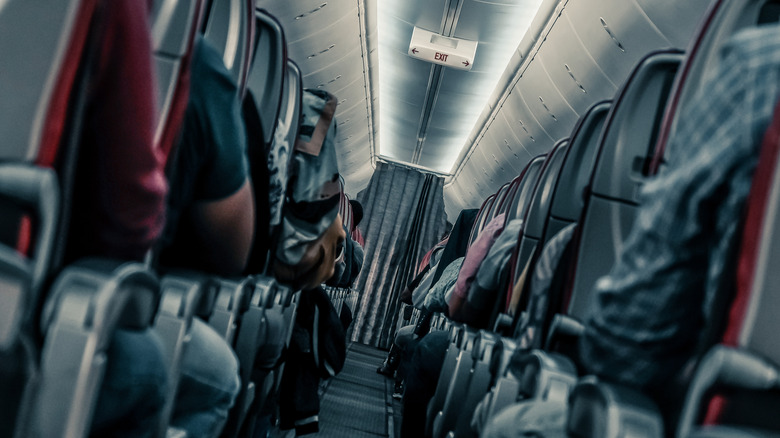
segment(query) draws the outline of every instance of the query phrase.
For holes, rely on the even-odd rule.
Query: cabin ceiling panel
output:
[[[339,122],[344,121],[342,115],[357,109],[363,110],[359,117],[349,121],[351,122],[365,124],[366,100],[366,94],[363,85],[363,79],[360,78],[355,81],[338,90],[332,91],[338,102],[336,116]]]
[[[407,161],[411,164],[446,173],[450,171],[497,80],[521,38],[526,24],[530,22],[541,0],[523,0],[512,2],[490,2],[470,0],[440,0],[421,2],[417,0],[403,0],[395,2],[378,2],[378,20],[381,38],[379,59],[381,87],[381,131],[380,154]],[[407,54],[414,26],[439,34],[479,42],[471,71],[461,71],[447,67],[435,66],[425,61],[410,58]],[[409,119],[411,114],[419,115],[418,120],[401,130],[397,123],[389,130],[387,119]],[[409,142],[415,145],[411,156],[407,155]],[[410,104],[418,106],[418,112],[411,111]],[[415,68],[410,61],[425,69]],[[402,153],[395,150],[400,146],[404,149]]]
[[[314,1],[262,0],[256,0],[256,7],[265,9],[276,17],[283,25],[288,42],[296,41],[310,34],[314,28],[315,29],[322,25],[335,22],[348,15],[357,17],[357,2],[351,1],[334,1],[330,0]]]

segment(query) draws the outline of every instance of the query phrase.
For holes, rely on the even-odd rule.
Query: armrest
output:
[[[12,249],[0,244],[0,289],[2,293],[0,297],[0,352],[7,351],[17,345],[23,323],[31,312],[34,306],[29,297],[32,281],[32,271],[29,261]]]
[[[595,376],[589,376],[580,380],[572,392],[569,401],[569,412],[567,420],[567,431],[569,435],[579,438],[620,438],[624,437],[641,438],[662,438],[664,433],[662,417],[654,402],[638,391],[628,387],[599,381]]]
[[[556,314],[553,318],[545,344],[544,349],[548,351],[552,350],[554,345],[562,339],[568,338],[579,339],[584,332],[584,325],[579,321],[571,316],[560,314]]]
[[[0,165],[0,196],[10,200],[35,213],[38,233],[33,240],[36,245],[30,269],[31,277],[32,299],[36,301],[39,289],[48,274],[55,242],[55,236],[59,222],[59,212],[60,196],[56,173],[51,169],[35,167],[25,164],[4,163]]]
[[[218,280],[219,288],[216,297],[214,308],[208,323],[219,333],[225,338],[228,344],[232,345],[235,335],[235,331],[243,313],[249,309],[254,289],[254,281],[250,278],[245,278],[242,280]]]
[[[67,268],[60,274],[52,287],[52,293],[47,305],[49,317],[43,321],[47,333],[41,357],[41,381],[36,403],[34,424],[37,436],[85,436],[93,413],[106,363],[105,354],[116,327],[136,329],[147,327],[151,321],[158,302],[159,284],[154,274],[140,263],[121,263],[104,260],[85,260]]]
[[[518,366],[520,383],[519,392],[520,396],[527,399],[552,400],[566,401],[578,378],[576,367],[570,359],[560,354],[546,352],[539,350],[532,350],[521,358]]]
[[[162,294],[156,323],[162,317],[174,318],[185,322],[185,326],[188,331],[193,319],[204,308],[212,307],[217,291],[217,284],[209,278],[196,273],[177,273],[166,275],[161,282],[161,290]]]
[[[499,313],[496,318],[493,328],[493,331],[499,333],[510,332],[514,318],[507,314],[503,313]]]
[[[258,276],[250,280],[254,287],[247,290],[250,295],[248,308],[242,315],[236,338],[234,349],[240,365],[241,390],[230,413],[224,429],[227,435],[235,435],[243,422],[255,397],[257,389],[257,383],[252,378],[252,373],[255,368],[255,362],[258,350],[265,345],[269,328],[266,313],[273,304],[277,293],[277,283],[273,278],[265,276]]]
[[[780,388],[780,372],[776,366],[765,359],[745,350],[718,345],[710,350],[698,366],[691,384],[688,389],[684,406],[678,427],[678,437],[686,438],[693,435],[694,425],[705,402],[710,389],[717,385],[723,387],[756,390],[767,390]]]
[[[0,288],[3,292],[0,296],[0,352],[15,345],[25,321],[30,321],[33,314],[37,309],[41,285],[49,273],[57,228],[59,224],[59,191],[56,174],[53,170],[35,167],[25,164],[1,163],[0,168],[0,197],[19,205],[33,214],[37,224],[35,230],[37,235],[32,240],[36,246],[30,258],[26,257],[10,247],[0,244]]]

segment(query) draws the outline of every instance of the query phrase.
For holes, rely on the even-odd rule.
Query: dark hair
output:
[[[356,200],[353,199],[349,201],[352,208],[353,222],[353,227],[357,227],[362,220],[363,216],[363,208],[361,204]]]

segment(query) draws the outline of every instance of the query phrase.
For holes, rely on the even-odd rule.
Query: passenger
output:
[[[706,307],[724,269],[735,269],[725,265],[729,245],[736,236],[758,157],[758,152],[780,93],[780,27],[774,25],[745,30],[736,35],[725,45],[717,71],[700,88],[701,92],[681,116],[678,130],[669,145],[674,156],[666,172],[643,187],[640,214],[611,273],[596,283],[596,295],[580,346],[580,359],[588,372],[646,391],[659,400],[669,400],[677,377],[685,372],[711,311]],[[485,435],[492,437],[526,436],[531,433],[547,436],[565,436],[566,403],[546,403],[542,404],[514,405],[498,415],[488,427]]]
[[[422,436],[424,428],[428,402],[434,395],[448,343],[448,334],[443,331],[428,332],[433,312],[424,312],[415,330],[418,337],[407,345],[401,367],[404,369],[405,385],[403,399],[403,414],[401,430],[401,437],[415,437]],[[443,252],[433,279],[434,285],[442,277],[445,270],[455,259],[466,255],[470,234],[478,214],[478,209],[462,210],[453,227],[447,244]]]
[[[73,211],[78,213],[80,220],[71,222],[65,256],[66,264],[84,256],[98,256],[141,261],[161,233],[164,225],[166,185],[164,174],[164,159],[154,145],[155,115],[155,98],[147,3],[130,0],[104,2],[105,30],[84,118],[84,130],[74,190]],[[167,376],[161,343],[151,330],[116,330],[107,351],[107,364],[90,431],[91,436],[150,437],[155,434],[166,393]]]
[[[254,200],[248,174],[245,133],[240,110],[237,86],[227,70],[217,50],[199,34],[195,39],[191,70],[190,93],[180,140],[169,168],[171,191],[169,199],[169,216],[160,255],[160,265],[166,268],[181,267],[226,276],[242,274],[254,236]],[[237,357],[223,337],[202,320],[195,317],[191,330],[191,338],[183,354],[181,376],[172,415],[171,426],[187,431],[187,437],[217,437],[221,431],[240,388]]]
[[[406,372],[408,357],[405,353],[410,345],[419,338],[427,333],[427,328],[423,331],[419,324],[430,324],[426,318],[420,318],[417,324],[409,324],[402,327],[396,332],[393,344],[384,363],[377,369],[378,373],[395,379],[393,398],[400,399],[403,393],[403,382]],[[422,264],[428,261],[427,266],[419,273],[405,289],[401,298],[405,299],[404,295],[408,296],[410,305],[406,306],[405,311],[411,311],[414,307],[423,310],[423,304],[433,290],[431,283],[443,251],[448,241],[448,236],[446,236],[424,256]],[[446,270],[437,285],[448,276]],[[410,316],[404,319],[409,320]]]
[[[478,266],[476,272],[463,272],[464,276],[472,277],[470,284],[455,288],[452,299],[448,303],[452,318],[463,322],[477,328],[485,328],[489,324],[496,305],[501,305],[497,301],[503,297],[500,292],[505,291],[510,282],[507,278],[510,274],[510,262],[524,223],[523,219],[513,219],[507,223],[494,242],[488,249],[487,254]]]
[[[425,418],[428,403],[435,392],[445,354],[449,344],[448,333],[443,331],[429,334],[417,344],[405,369],[406,387],[404,395],[404,411],[401,434],[402,437],[422,436],[425,425]],[[454,290],[448,303],[450,319],[471,324],[478,323],[485,325],[493,309],[489,306],[472,304],[472,300],[478,301],[469,291],[476,277],[479,267],[496,241],[502,234],[505,223],[505,214],[501,213],[491,220],[480,233],[472,245],[468,248],[455,282]],[[446,279],[443,274],[440,279]]]

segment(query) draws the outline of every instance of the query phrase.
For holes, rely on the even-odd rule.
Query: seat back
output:
[[[686,103],[691,101],[694,95],[702,91],[703,79],[708,72],[713,72],[719,60],[718,52],[729,38],[738,31],[764,21],[777,21],[777,16],[772,17],[768,16],[772,11],[764,5],[772,6],[772,0],[754,0],[735,2],[717,0],[712,3],[705,17],[686,51],[688,55],[675,82],[663,120],[649,171],[651,175],[657,173],[663,164],[675,152],[667,150],[667,143],[676,130],[679,117]]]
[[[263,137],[264,146],[270,145],[273,139],[281,106],[284,84],[287,74],[287,45],[282,26],[274,17],[262,9],[257,9],[255,13],[256,22],[254,44],[254,54],[247,81],[247,88],[254,100],[259,111],[259,122]]]
[[[262,10],[256,10],[255,15],[254,54],[247,81],[247,91],[242,104],[242,111],[247,133],[248,145],[247,152],[257,211],[255,228],[258,234],[250,254],[247,271],[252,274],[264,272],[267,264],[267,256],[276,239],[273,230],[281,223],[282,205],[287,188],[288,168],[298,130],[302,104],[302,89],[300,72],[295,65],[288,63],[286,44],[283,29],[276,19]]]
[[[574,269],[573,281],[564,305],[569,315],[580,318],[588,308],[591,292],[597,279],[609,272],[632,226],[638,210],[638,192],[645,178],[646,168],[651,156],[661,118],[673,80],[682,59],[682,53],[675,51],[662,51],[649,54],[636,67],[618,94],[605,123],[595,167],[581,217]]]
[[[554,189],[559,179],[564,161],[570,147],[570,143],[568,138],[558,141],[550,152],[542,170],[526,218],[526,222],[523,233],[530,238],[540,241],[544,235],[544,231],[552,202],[553,202],[555,193]]]
[[[496,196],[495,200],[492,205],[486,221],[488,223],[502,212],[502,207],[504,206],[508,192],[510,182],[507,182],[499,188],[495,195]]]
[[[507,211],[507,221],[519,218],[524,218],[525,216],[535,189],[539,179],[539,175],[547,155],[539,155],[530,161],[526,166],[522,173],[522,177],[512,202]]]
[[[612,105],[610,101],[603,101],[593,105],[580,119],[571,134],[570,143],[559,178],[554,188],[553,200],[550,208],[544,240],[548,240],[563,228],[579,219],[584,202],[583,198],[584,192],[594,168],[599,142],[607,114]]]
[[[216,49],[222,55],[223,61],[238,87],[239,92],[242,98],[246,88],[246,81],[251,63],[252,47],[254,40],[255,23],[254,14],[254,0],[214,0],[206,12],[204,36]]]
[[[0,12],[0,57],[3,73],[0,83],[0,163],[0,239],[0,281],[2,292],[0,311],[0,387],[1,398],[0,429],[10,436],[26,436],[25,426],[31,417],[32,397],[39,376],[32,334],[26,331],[37,307],[43,282],[50,273],[54,248],[61,225],[60,196],[58,176],[53,170],[61,151],[77,143],[80,129],[66,130],[84,107],[86,100],[84,67],[91,50],[88,37],[98,4],[95,0],[82,0],[30,2],[16,0],[4,2]]]
[[[780,257],[780,241],[777,237],[780,228],[780,105],[775,107],[774,119],[764,138],[746,207],[747,211],[736,270],[736,290],[729,308],[726,304],[731,300],[715,297],[715,306],[722,303],[729,313],[712,317],[725,319],[724,324],[714,324],[724,327],[721,344],[744,351],[745,357],[725,349],[721,352],[716,349],[705,358],[690,388],[680,425],[680,436],[688,437],[701,412],[706,423],[738,424],[775,430],[780,430],[776,412],[780,397],[777,391],[777,377],[772,380],[771,376],[780,374],[780,352],[776,340],[778,325],[776,311],[780,298],[774,286],[779,278],[776,267]],[[718,383],[726,384],[726,396],[717,396],[707,405],[705,395],[712,389],[718,390]],[[756,357],[759,367],[754,367],[751,356]],[[774,391],[766,391],[765,383]]]
[[[202,16],[203,0],[190,1],[182,0],[154,0],[150,17],[155,70],[157,79],[158,122],[155,131],[155,143],[159,145],[166,156],[170,154],[180,130],[189,96],[189,68],[194,40]]]
[[[520,179],[513,199],[507,211],[507,223],[512,220],[520,218],[525,218],[526,213],[531,202],[532,196],[536,187],[544,162],[546,159],[546,155],[540,155],[531,160],[526,166],[519,177]],[[509,277],[512,286],[516,281],[520,273],[515,270],[516,258],[516,250],[509,262],[511,269]],[[511,284],[507,294],[508,300],[511,293]]]
[[[495,200],[495,193],[487,197],[480,208],[474,223],[470,234],[468,246],[470,246],[477,238],[480,232],[486,223],[486,218],[488,213],[492,207],[492,205]]]
[[[501,189],[505,191],[505,193],[502,198],[501,202],[496,211],[496,215],[501,214],[505,214],[509,207],[511,203],[513,197],[516,192],[517,185],[514,179],[504,184]]]
[[[303,90],[302,79],[302,72],[294,61],[287,59],[286,78],[284,82],[284,90],[278,123],[269,156],[274,158],[278,171],[272,174],[269,183],[269,194],[273,193],[277,196],[269,200],[270,223],[271,229],[281,224],[282,205],[287,182],[288,166],[292,150],[299,133],[302,107]],[[269,159],[269,170],[272,164]]]

